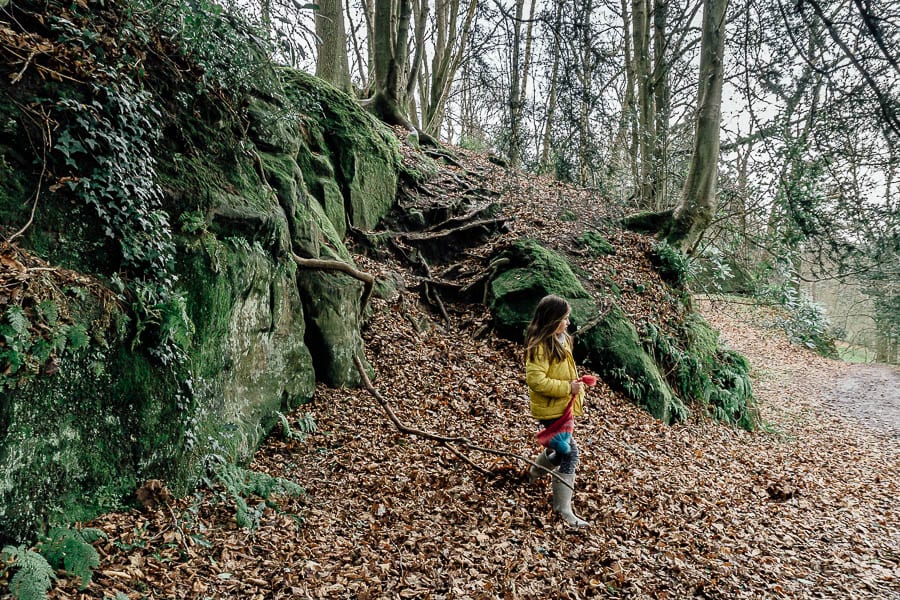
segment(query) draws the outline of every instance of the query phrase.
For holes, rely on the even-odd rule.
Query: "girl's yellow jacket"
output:
[[[526,362],[526,382],[529,388],[531,413],[534,418],[540,420],[546,420],[558,418],[563,414],[570,398],[570,383],[578,378],[575,364],[571,349],[567,343],[566,350],[566,360],[551,362],[545,357],[543,348],[537,348],[532,359]],[[573,406],[573,415],[582,416],[582,401],[585,393],[583,387]]]

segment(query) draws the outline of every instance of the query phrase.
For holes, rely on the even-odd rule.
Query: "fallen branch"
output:
[[[585,333],[602,322],[610,313],[614,304],[605,310],[592,319],[588,321],[583,325],[577,328],[572,337],[577,337]]]
[[[366,390],[378,401],[397,430],[404,434],[416,436],[431,440],[445,445],[459,456],[458,449],[451,448],[450,444],[455,444],[460,447],[475,451],[509,458],[524,462],[540,470],[550,474],[553,478],[561,482],[574,491],[574,488],[557,473],[546,468],[523,456],[508,452],[476,445],[469,439],[461,436],[453,437],[444,436],[407,426],[397,417],[387,401],[372,384],[358,355],[354,355],[354,362]],[[475,465],[469,458],[466,462],[483,474],[485,470]]]

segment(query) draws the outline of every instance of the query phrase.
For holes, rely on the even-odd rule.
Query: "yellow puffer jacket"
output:
[[[531,413],[534,418],[540,420],[546,420],[558,418],[563,414],[570,398],[570,383],[578,378],[575,364],[570,347],[566,346],[566,360],[562,361],[551,362],[545,357],[543,349],[537,348],[531,360],[526,361],[526,382],[529,388]],[[573,406],[573,415],[582,416],[582,401],[585,393],[583,387]]]

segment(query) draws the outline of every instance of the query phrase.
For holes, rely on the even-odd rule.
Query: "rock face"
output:
[[[162,141],[156,166],[174,239],[177,310],[148,308],[155,322],[137,322],[131,308],[138,300],[125,292],[110,306],[75,284],[61,309],[72,323],[83,323],[89,338],[81,349],[62,351],[52,376],[38,363],[31,372],[19,371],[0,383],[0,539],[24,539],[51,523],[80,519],[118,507],[145,479],[160,478],[181,492],[193,483],[211,455],[239,461],[248,458],[276,420],[276,411],[286,411],[313,397],[316,379],[335,386],[356,384],[359,378],[352,359],[363,347],[359,334],[361,282],[341,273],[299,269],[291,256],[352,262],[343,242],[348,226],[371,229],[393,205],[400,157],[392,135],[342,93],[306,74],[283,70],[283,97],[249,97],[244,118],[249,137],[239,141],[216,133],[212,116],[171,112],[169,128],[187,138],[168,137]],[[42,197],[41,212],[19,246],[39,252],[50,261],[112,281],[118,267],[113,253],[96,256],[96,230],[68,230],[71,200],[62,189]],[[5,128],[0,134],[0,168],[12,177],[0,188],[0,213],[12,223],[25,223],[33,183],[28,180],[32,158],[11,150],[26,124],[11,102],[0,105]],[[170,332],[184,354],[177,364],[160,360],[142,341],[147,331]],[[79,208],[78,218],[96,221],[88,206]],[[165,97],[150,100],[165,107]]]

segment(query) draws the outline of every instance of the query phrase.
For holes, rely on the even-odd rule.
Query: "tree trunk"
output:
[[[267,33],[271,35],[272,31],[271,8],[271,0],[260,0],[260,9],[261,21],[264,28]]]
[[[583,12],[580,19],[582,26],[581,55],[581,63],[579,71],[579,82],[581,86],[578,118],[579,170],[579,185],[588,186],[591,169],[591,146],[592,138],[590,128],[591,94],[591,88],[593,80],[593,58],[590,22],[593,11],[592,0],[583,0]]]
[[[525,47],[522,68],[522,76],[519,103],[520,107],[524,107],[527,99],[527,89],[529,72],[531,67],[531,60],[533,36],[533,29],[536,0],[531,0],[528,19],[528,23],[525,38]]]
[[[318,40],[317,45],[317,52],[316,75],[332,84],[339,89],[349,94],[353,93],[349,72],[347,45],[347,39],[345,31],[342,0],[318,0],[319,7],[315,14],[315,29]]]
[[[425,31],[429,16],[429,0],[412,0],[414,24],[414,44],[415,52],[409,69],[404,96],[407,100],[408,105],[406,113],[415,127],[420,130],[420,124],[416,107],[415,90],[420,80],[420,72],[423,65],[425,52]]]
[[[542,142],[539,173],[548,173],[550,169],[550,154],[551,136],[557,101],[557,81],[559,69],[561,36],[560,32],[564,0],[556,0],[554,9],[555,13],[554,20],[555,24],[553,32],[554,37],[553,52],[553,62],[550,81],[550,87],[547,104]]]
[[[359,79],[362,83],[363,97],[368,96],[372,82],[370,74],[371,72],[371,55],[368,63],[363,60],[359,39],[356,32],[357,28],[353,21],[352,17],[353,13],[350,9],[350,0],[345,0],[345,8],[346,14],[350,22],[350,37],[356,62],[356,66],[359,72]]]
[[[432,73],[427,105],[423,99],[423,124],[427,133],[437,135],[442,125],[446,102],[457,72],[462,62],[464,54],[473,25],[478,0],[469,0],[465,20],[461,29],[457,29],[457,16],[459,9],[459,0],[442,0],[438,3],[435,13],[436,36],[435,41],[435,52],[432,63]]]
[[[665,52],[668,44],[667,33],[667,0],[655,0],[653,14],[654,67],[652,80],[655,117],[653,149],[651,159],[651,184],[653,195],[653,205],[656,211],[665,208],[667,203],[668,139],[670,101],[669,94],[668,74],[669,68]]]
[[[386,123],[413,129],[404,111],[405,101],[405,85],[403,79],[408,58],[407,51],[407,41],[412,7],[411,0],[399,0],[396,4],[390,0],[375,0],[374,9],[374,57],[375,95],[365,103],[366,108]]]
[[[624,184],[625,177],[624,173],[634,165],[637,159],[636,152],[634,121],[635,99],[634,85],[635,73],[631,47],[632,29],[629,16],[627,0],[621,0],[621,10],[623,30],[625,85],[621,113],[617,130],[612,143],[612,158],[608,171],[608,175],[614,177],[618,184]],[[626,193],[620,193],[619,196],[625,197]]]
[[[510,167],[515,168],[519,165],[521,150],[521,107],[519,102],[520,98],[521,80],[520,50],[521,44],[521,28],[524,10],[524,0],[516,0],[515,20],[513,26],[513,34],[512,51],[510,65],[510,88],[508,97],[509,125],[508,160]]]
[[[679,205],[674,211],[672,225],[666,236],[667,241],[687,252],[693,251],[703,233],[711,221],[717,205],[715,196],[721,120],[721,101],[724,70],[723,63],[724,52],[726,0],[704,0],[698,96],[693,152],[686,180],[683,187]]]
[[[640,168],[638,185],[640,206],[646,209],[652,208],[655,204],[654,198],[653,171],[652,159],[655,142],[655,129],[656,121],[654,110],[653,74],[650,67],[650,17],[649,0],[633,0],[632,7],[634,69],[637,92],[637,103],[639,112],[638,127],[638,146]]]

